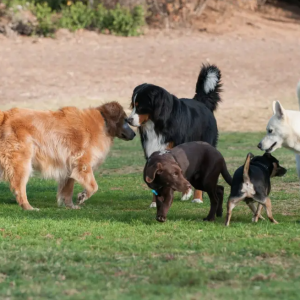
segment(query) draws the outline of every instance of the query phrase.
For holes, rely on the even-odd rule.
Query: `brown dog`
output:
[[[184,193],[191,193],[191,185],[196,189],[206,191],[209,195],[211,206],[208,216],[203,220],[214,221],[216,215],[221,218],[223,210],[222,208],[223,202],[224,187],[217,184],[220,173],[227,183],[231,186],[232,179],[227,169],[225,161],[221,153],[212,146],[204,142],[190,142],[178,146],[169,151],[155,152],[151,155],[146,164],[144,170],[144,179],[147,184],[153,191],[156,196],[157,210],[156,221],[165,222],[168,211],[173,201],[173,194],[175,190]]]
[[[121,105],[116,102],[111,102],[96,108],[91,108],[82,110],[74,107],[66,107],[56,111],[37,111],[26,109],[14,109],[4,112],[0,111],[0,169],[2,178],[10,183],[11,190],[15,193],[18,204],[25,210],[34,210],[27,200],[26,187],[29,177],[33,170],[39,171],[44,178],[55,178],[59,184],[57,198],[58,204],[64,204],[70,208],[79,208],[73,204],[72,197],[75,180],[86,189],[78,195],[78,203],[82,203],[90,197],[99,189],[92,170],[99,166],[104,160],[112,144],[114,136],[126,140],[134,139],[135,134],[125,121],[126,115]]]

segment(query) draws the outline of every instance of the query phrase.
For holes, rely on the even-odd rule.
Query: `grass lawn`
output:
[[[182,202],[178,193],[169,213],[167,223],[158,223],[155,219],[156,210],[148,208],[153,196],[142,180],[144,160],[138,137],[132,142],[116,141],[113,150],[97,176],[100,190],[85,205],[81,210],[67,210],[56,206],[56,182],[33,178],[28,185],[28,199],[33,206],[40,208],[39,212],[26,212],[19,208],[5,183],[0,183],[0,299],[123,299],[231,299],[299,299],[300,265],[300,205],[299,184],[296,174],[294,154],[286,150],[279,150],[274,154],[288,171],[286,177],[273,179],[272,200],[274,217],[280,224],[275,226],[268,221],[261,221],[252,225],[250,209],[243,203],[234,209],[230,228],[224,228],[224,217],[213,223],[202,222],[209,209],[209,200],[205,194],[204,204],[194,204],[190,201]],[[225,158],[231,173],[244,162],[247,153],[263,154],[255,148],[263,133],[221,133],[218,147]],[[230,188],[222,181],[226,187],[226,199]],[[76,186],[75,195],[82,189]],[[227,209],[224,204],[224,216]]]

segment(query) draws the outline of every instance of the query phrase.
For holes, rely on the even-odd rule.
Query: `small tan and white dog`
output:
[[[267,133],[265,137],[261,141],[258,145],[258,148],[269,153],[270,153],[282,147],[289,149],[295,152],[296,154],[297,172],[300,179],[300,111],[285,110],[279,101],[274,101],[273,106],[273,112],[274,114],[269,121],[266,129]],[[300,83],[299,81],[297,88],[298,101],[300,107]]]
[[[129,141],[136,135],[126,122],[126,115],[121,105],[116,102],[110,102],[96,108],[80,109],[73,107],[65,107],[57,111],[39,111],[15,108],[4,112],[0,110],[0,172],[2,179],[8,181],[11,189],[15,194],[18,204],[25,210],[35,210],[28,202],[26,191],[26,186],[32,171],[39,171],[44,178],[53,178],[59,183],[57,199],[59,205],[63,204],[70,208],[78,208],[72,201],[74,184],[76,180],[85,190],[78,195],[78,204],[82,203],[90,197],[99,189],[92,170],[103,162],[110,149],[114,136]]]

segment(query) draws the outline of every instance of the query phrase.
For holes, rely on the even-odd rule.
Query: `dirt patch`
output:
[[[246,11],[239,11],[237,15],[232,16],[229,23],[224,21],[224,29],[221,24],[213,25],[220,30],[214,30],[208,21],[207,30],[198,31],[198,27],[190,30],[172,31],[150,31],[144,36],[137,38],[116,37],[81,31],[74,34],[60,34],[58,39],[25,38],[21,37],[10,39],[0,35],[0,63],[1,67],[0,78],[0,108],[4,110],[15,106],[39,109],[54,109],[68,105],[83,107],[98,105],[105,101],[117,100],[128,109],[132,91],[136,85],[146,82],[160,85],[179,97],[193,97],[196,80],[202,63],[210,62],[219,66],[222,71],[224,88],[223,101],[216,115],[220,131],[251,131],[264,130],[267,121],[271,114],[272,101],[278,99],[288,109],[298,109],[295,91],[300,75],[300,38],[300,25],[288,19],[282,19],[278,22]]]

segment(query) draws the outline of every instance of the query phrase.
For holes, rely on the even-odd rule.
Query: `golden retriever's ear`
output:
[[[126,115],[123,108],[118,102],[114,101],[105,104],[101,106],[101,111],[104,116],[107,120],[112,120],[116,122],[118,122],[121,118],[125,118],[126,116]]]
[[[146,173],[145,179],[147,183],[152,183],[154,181],[156,174],[158,175],[162,173],[162,167],[161,163],[157,163],[157,165],[153,165],[147,168]]]

